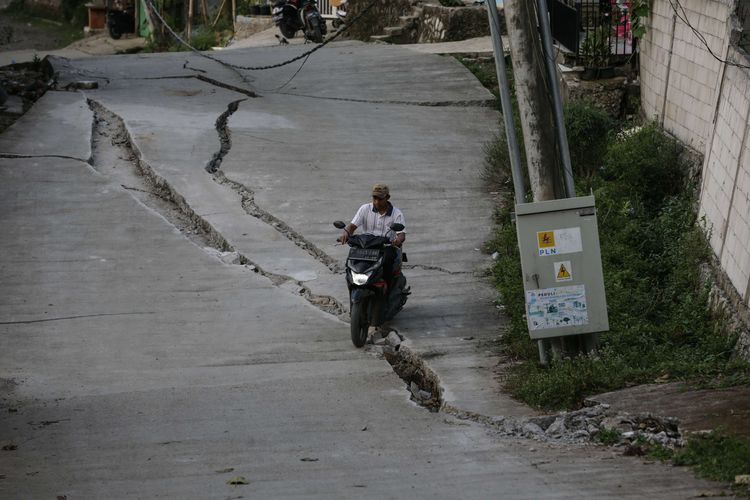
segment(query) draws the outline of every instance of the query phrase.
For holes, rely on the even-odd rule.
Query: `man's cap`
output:
[[[381,199],[386,199],[389,195],[389,189],[387,185],[378,183],[373,186],[372,192],[372,196]]]

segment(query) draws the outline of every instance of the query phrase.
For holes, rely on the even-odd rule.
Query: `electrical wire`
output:
[[[332,36],[312,49],[288,60],[275,64],[263,66],[243,66],[231,64],[211,56],[200,51],[191,45],[175,32],[158,12],[158,9],[153,0],[147,0],[145,3],[150,11],[179,43],[190,49],[193,52],[200,56],[218,63],[224,66],[239,70],[255,71],[273,69],[287,65],[302,59],[307,59],[310,55],[333,41],[350,28],[380,0],[373,0],[356,16]],[[304,66],[303,62],[297,72]],[[284,86],[289,83],[288,81]]]
[[[750,69],[750,65],[746,65],[723,59],[715,54],[709,45],[704,35],[692,25],[687,17],[687,13],[679,0],[669,0],[670,5],[678,19],[679,19],[688,26],[698,39],[706,48],[710,55],[720,62],[732,66],[745,69]],[[675,4],[679,7],[682,12],[682,16],[678,11]]]

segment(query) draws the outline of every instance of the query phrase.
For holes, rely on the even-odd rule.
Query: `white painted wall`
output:
[[[722,63],[715,57],[750,66],[750,57],[729,43],[732,34],[734,2],[727,0],[680,0],[679,5],[673,0],[655,0],[646,35],[641,42],[642,109],[647,116],[656,120],[679,139],[704,155],[703,178],[700,199],[700,211],[710,232],[710,243],[728,277],[745,304],[750,306],[750,154],[748,140],[750,116],[750,70]],[[675,8],[704,36],[713,55],[686,23],[676,15]]]

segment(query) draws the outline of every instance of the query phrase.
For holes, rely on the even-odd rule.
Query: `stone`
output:
[[[734,483],[740,485],[750,485],[750,474],[744,474],[742,475],[736,475],[734,479]]]
[[[556,437],[563,435],[566,431],[565,421],[564,417],[560,416],[546,429],[546,433],[550,436]]]
[[[656,434],[651,437],[651,441],[661,444],[667,444],[670,440],[665,431],[663,431]]]
[[[395,348],[400,345],[402,341],[400,337],[395,331],[391,331],[387,336],[385,339],[386,343],[390,346],[394,348]]]
[[[427,401],[432,399],[432,395],[429,391],[420,390],[418,394],[418,398],[422,401]]]
[[[627,432],[632,430],[632,423],[621,415],[617,415],[613,417],[607,417],[603,419],[600,425],[602,429],[611,430],[616,430],[622,433]]]
[[[529,436],[537,436],[545,434],[540,426],[532,422],[527,422],[522,429],[523,434]]]
[[[555,415],[548,415],[544,416],[534,417],[529,418],[529,422],[533,423],[539,426],[542,430],[546,430],[558,417]]]
[[[241,258],[238,252],[234,251],[235,252],[221,252],[219,259],[226,264],[239,265]]]
[[[414,382],[411,382],[410,385],[409,389],[411,393],[414,398],[419,399],[419,395],[420,389],[418,385]]]
[[[579,430],[574,433],[572,437],[575,439],[588,439],[590,436],[589,432],[585,430]]]

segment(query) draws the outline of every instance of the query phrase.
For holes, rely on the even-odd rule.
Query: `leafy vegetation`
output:
[[[698,476],[709,480],[733,483],[736,476],[750,474],[750,441],[744,438],[729,436],[722,429],[706,434],[696,434],[689,436],[686,446],[678,449],[674,449],[658,444],[645,443],[648,457],[665,462],[669,462],[677,466],[691,466]],[[736,495],[750,497],[750,489],[745,485],[733,485]]]
[[[620,441],[621,437],[621,433],[616,429],[602,429],[597,435],[598,441],[606,445],[612,445],[616,444]]]
[[[41,29],[50,34],[49,38],[56,40],[56,47],[48,48],[60,48],[84,37],[83,28],[87,19],[86,1],[71,1],[63,2],[59,10],[41,6],[26,5],[22,0],[15,0],[5,9],[1,11],[3,18]]]
[[[511,321],[501,340],[503,352],[517,361],[506,384],[514,396],[540,409],[578,408],[586,396],[658,379],[684,380],[699,386],[750,384],[750,365],[731,357],[736,338],[708,308],[708,289],[701,277],[701,270],[709,262],[711,253],[694,210],[695,184],[689,177],[679,143],[666,135],[654,123],[623,133],[618,123],[588,103],[579,102],[566,105],[565,117],[577,189],[581,195],[593,192],[596,198],[603,267],[611,331],[602,334],[597,355],[554,361],[547,367],[539,365],[537,346],[529,338],[525,315],[524,290],[510,195],[496,211],[496,231],[485,250],[499,253],[492,270],[499,298]],[[510,167],[504,135],[485,147],[485,179],[492,191],[511,191]],[[493,64],[459,58],[486,87],[498,95]]]
[[[719,431],[703,435],[695,435],[690,438],[686,447],[676,452],[672,458],[673,464],[693,466],[698,475],[707,479],[719,481],[733,481],[736,475],[750,474],[750,442],[744,439],[729,436]]]
[[[501,255],[494,267],[495,283],[512,321],[505,337],[506,352],[515,358],[527,361],[515,367],[508,386],[515,396],[537,407],[551,409],[577,407],[586,395],[652,381],[658,377],[694,381],[729,379],[736,383],[750,383],[750,367],[731,357],[735,336],[723,334],[720,318],[713,317],[708,306],[708,290],[700,278],[700,268],[709,261],[710,252],[693,210],[694,187],[687,177],[687,167],[681,160],[679,145],[654,125],[648,125],[620,139],[609,133],[610,143],[596,155],[596,148],[590,148],[592,162],[601,161],[601,169],[587,168],[587,177],[578,176],[577,184],[580,194],[593,192],[597,201],[603,267],[609,312],[610,331],[602,334],[598,355],[557,361],[545,368],[536,362],[536,348],[528,337],[523,290],[515,230],[510,218],[511,207],[502,207],[498,214],[498,231],[487,247]],[[579,120],[584,111],[579,110],[566,116],[578,119],[578,124],[591,123],[592,129],[571,127],[571,140],[590,138],[602,133],[597,120]]]

